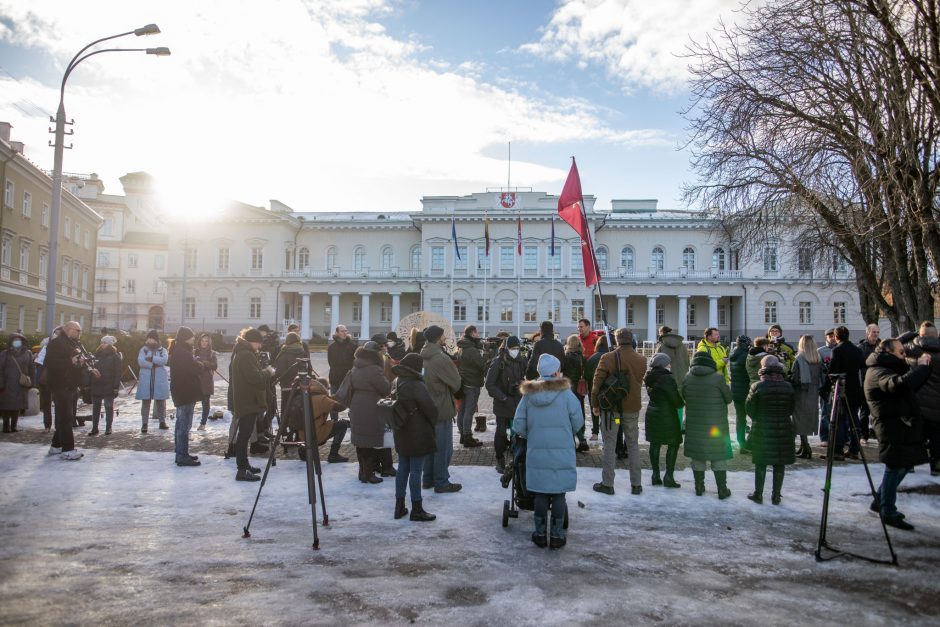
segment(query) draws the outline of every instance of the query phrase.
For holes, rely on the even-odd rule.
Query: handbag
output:
[[[24,373],[18,363],[15,357],[14,358],[9,352],[7,355],[7,359],[12,358],[19,372],[19,385],[28,388],[32,387],[32,382],[29,376]]]
[[[395,447],[394,436],[392,429],[390,427],[386,426],[383,433],[383,448],[386,448],[390,449]]]
[[[576,391],[577,395],[582,396],[582,397],[587,395],[587,383],[585,379],[581,378],[577,384]]]

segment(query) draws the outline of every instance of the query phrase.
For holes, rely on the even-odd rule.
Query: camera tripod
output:
[[[322,526],[329,527],[329,519],[326,509],[322,478],[322,469],[315,437],[313,418],[311,412],[309,389],[300,389],[301,380],[311,381],[308,374],[299,374],[294,380],[287,401],[281,409],[282,414],[290,408],[295,396],[298,392],[302,394],[304,418],[304,442],[307,453],[305,457],[308,499],[311,509],[311,519],[313,538],[312,549],[319,550],[316,504],[317,500],[317,487],[319,487],[319,496],[323,514]],[[276,454],[278,446],[285,434],[287,422],[277,414],[278,418],[278,430],[269,452],[267,463],[263,472],[257,495],[248,522],[243,528],[243,538],[251,538],[249,529],[271,467],[276,465]]]
[[[823,504],[817,546],[815,552],[816,561],[826,561],[840,557],[853,557],[880,564],[898,565],[898,559],[892,545],[884,519],[879,515],[879,519],[891,557],[890,560],[877,559],[840,549],[830,544],[827,539],[830,494],[832,483],[833,464],[838,434],[839,422],[843,415],[856,440],[860,441],[858,429],[850,414],[850,406],[845,395],[845,374],[829,375],[834,384],[832,394],[832,406],[830,416],[830,427],[827,445],[827,463]],[[864,466],[872,497],[878,498],[864,450],[859,446],[860,458]],[[822,551],[828,552],[825,556]]]

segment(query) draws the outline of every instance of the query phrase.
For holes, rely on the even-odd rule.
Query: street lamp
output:
[[[49,145],[54,146],[54,164],[52,182],[52,195],[49,246],[49,260],[47,270],[45,329],[46,335],[51,335],[54,327],[54,315],[57,287],[57,264],[58,228],[61,205],[62,172],[65,130],[65,125],[74,123],[66,121],[64,103],[64,91],[68,78],[77,65],[89,57],[106,52],[144,52],[149,55],[162,56],[170,56],[170,51],[167,47],[126,49],[122,48],[111,48],[95,50],[85,54],[88,49],[102,42],[129,35],[142,36],[161,33],[157,24],[149,24],[141,28],[99,39],[88,44],[75,55],[66,68],[60,87],[60,100],[55,119],[49,118],[56,123],[55,130],[50,129],[49,133],[54,133],[55,141]],[[67,135],[72,135],[75,131],[69,131]]]

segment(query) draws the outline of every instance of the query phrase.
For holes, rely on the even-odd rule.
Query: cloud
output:
[[[92,13],[70,1],[22,3],[0,0],[0,15],[11,27],[0,32],[5,43],[42,51],[63,63],[95,36],[124,31],[155,21],[164,33],[144,40],[127,37],[113,43],[125,46],[169,46],[174,54],[166,59],[134,54],[103,54],[88,60],[70,77],[66,100],[67,115],[76,119],[75,149],[66,153],[66,171],[100,173],[112,193],[121,193],[116,179],[127,171],[148,170],[167,187],[178,205],[195,209],[214,195],[259,204],[275,196],[299,210],[415,209],[421,194],[450,185],[450,193],[469,193],[504,178],[505,162],[485,155],[489,147],[510,141],[549,144],[593,139],[618,145],[641,146],[669,141],[661,131],[610,128],[594,108],[580,99],[537,98],[483,79],[485,66],[470,63],[455,68],[417,60],[420,44],[391,37],[379,21],[396,10],[396,5],[374,0],[269,0],[263,3],[246,0],[167,1],[159,4],[101,0]],[[58,101],[58,85],[44,85],[29,79],[15,81],[0,79],[0,118],[14,121],[14,135],[27,143],[27,156],[51,166],[51,149],[45,147],[47,122],[24,115],[12,104],[25,99],[53,111]],[[520,185],[562,181],[567,170],[530,163],[512,163]]]
[[[691,38],[702,41],[705,34],[717,26],[720,17],[730,21],[741,0],[608,0],[564,0],[554,13],[540,40],[520,47],[522,51],[560,62],[573,61],[583,68],[593,64],[600,65],[628,91],[637,85],[667,92],[684,89],[687,78],[687,60],[681,58]]]

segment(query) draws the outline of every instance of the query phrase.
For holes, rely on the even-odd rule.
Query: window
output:
[[[22,272],[28,272],[29,268],[30,246],[27,242],[21,242],[20,247],[19,270]]]
[[[489,299],[478,299],[477,304],[477,321],[490,321],[489,312]]]
[[[635,268],[635,254],[634,249],[630,246],[625,246],[621,251],[620,266],[625,269],[626,272],[634,272]]]
[[[136,281],[133,279],[128,279],[126,283],[126,294],[136,294]]]
[[[421,249],[420,245],[416,245],[411,248],[410,254],[410,268],[413,270],[421,270]]]
[[[712,259],[712,268],[718,271],[722,271],[726,270],[726,256],[724,248],[718,247],[713,250]]]
[[[833,320],[834,324],[838,325],[842,325],[846,324],[846,302],[842,301],[835,301],[833,304]]]
[[[324,312],[323,323],[332,323],[332,303],[328,302],[324,307]]]
[[[560,303],[557,299],[549,302],[548,319],[553,322],[560,322]]]
[[[138,255],[131,252],[128,256],[128,268],[138,268]]]
[[[30,192],[24,191],[23,199],[22,212],[22,216],[25,218],[31,218],[32,211],[31,207],[32,203],[32,198]]]
[[[393,251],[391,247],[387,246],[381,250],[381,270],[384,272],[390,272],[392,268],[393,264]]]
[[[650,270],[656,272],[660,272],[664,270],[664,251],[662,247],[657,246],[652,249],[650,261]]]
[[[97,256],[97,265],[100,267],[110,267],[110,252],[99,252]]]
[[[43,203],[41,211],[41,226],[48,229],[49,225],[50,207],[48,203]]]
[[[83,246],[87,251],[90,247],[90,231],[86,230],[84,234]]]
[[[189,273],[193,273],[196,271],[197,257],[197,252],[195,248],[186,248],[184,251],[184,272]]]
[[[353,322],[361,322],[362,317],[362,313],[361,304],[359,301],[354,301],[352,305],[352,316]]]
[[[222,273],[226,273],[229,271],[230,253],[230,249],[227,247],[220,247],[217,252],[217,272]]]
[[[523,322],[537,322],[537,300],[523,300],[523,316],[524,314]]]
[[[583,273],[583,261],[580,244],[570,246],[570,263],[572,275],[580,274]]]
[[[465,322],[467,314],[467,301],[464,299],[455,299],[453,306],[453,320],[456,322]]]
[[[43,312],[43,308],[37,308],[37,318],[36,331],[38,332],[43,330],[44,323]]]
[[[4,205],[12,208],[14,205],[14,183],[8,179],[5,184],[4,195]]]
[[[430,312],[443,316],[444,314],[444,300],[441,298],[432,298],[430,301]]]
[[[571,309],[570,322],[576,322],[585,317],[585,307],[583,299],[571,300]],[[580,249],[580,246],[577,247]]]
[[[61,283],[63,287],[67,286],[69,284],[70,264],[67,259],[63,258],[62,264]]]
[[[380,302],[380,322],[385,323],[392,323],[392,310],[391,303],[386,301]]]
[[[39,274],[42,279],[45,279],[47,271],[47,252],[43,250],[40,250],[39,257]]]
[[[251,247],[250,266],[251,271],[261,271],[263,268],[263,248],[259,247]]]
[[[89,277],[90,277],[88,268],[82,267],[82,289],[86,298],[89,290]]]
[[[154,256],[154,269],[163,270],[165,266],[165,255],[159,254]]]
[[[555,248],[554,255],[551,254],[551,249],[549,249],[549,254],[547,257],[547,270],[549,275],[559,275],[561,270],[561,248],[556,244]]]
[[[161,294],[163,291],[163,282],[157,278],[152,281],[152,293],[157,294]]]
[[[445,249],[441,246],[433,246],[431,249],[431,270],[435,272],[443,272],[445,265]]]
[[[107,313],[107,307],[97,307],[95,313],[95,320],[100,324],[106,323]]]
[[[77,261],[73,263],[72,278],[73,287],[78,290],[80,283],[80,265]]]
[[[656,325],[663,325],[665,322],[665,307],[663,303],[657,303],[656,307],[655,312]]]
[[[770,274],[778,272],[777,253],[777,249],[775,245],[768,245],[764,247],[763,256],[764,274]]]
[[[523,247],[523,258],[524,276],[533,276],[537,275],[538,269],[538,248],[535,246],[528,245]]]
[[[229,302],[227,297],[218,297],[217,300],[217,308],[216,317],[219,319],[228,319],[228,314]]]
[[[113,235],[113,218],[108,217],[104,219],[103,223],[100,229],[100,235],[109,237]],[[45,211],[45,205],[44,208]]]
[[[833,268],[835,272],[839,274],[843,274],[847,272],[847,260],[838,253],[833,256]]]
[[[627,306],[626,315],[626,325],[634,325],[634,311],[633,304],[628,302]]]
[[[464,245],[460,245],[456,248],[459,252],[459,256],[455,257],[454,261],[455,265],[455,270],[461,274],[466,275],[468,267],[468,246]]]
[[[8,266],[12,265],[12,239],[9,237],[3,237],[2,242],[2,252],[0,252],[0,262],[2,262],[2,265]]]
[[[297,257],[297,268],[303,270],[309,269],[310,265],[310,253],[308,247],[302,247],[298,250]]]
[[[257,319],[261,318],[262,312],[262,301],[261,297],[255,296],[249,298],[249,318],[253,319]]]
[[[77,246],[81,241],[81,227],[79,223],[76,223],[74,229],[74,241]]]
[[[719,304],[718,311],[718,326],[727,326],[727,306],[724,304]]]
[[[6,303],[0,303],[0,329],[6,329],[6,317],[7,307]]]
[[[71,235],[71,221],[70,217],[64,217],[64,226],[63,231],[64,235],[64,239],[69,240]]]
[[[515,247],[511,246],[500,246],[500,253],[499,261],[500,267],[500,276],[514,276],[514,263]]]
[[[695,271],[695,250],[691,247],[684,247],[682,255],[682,267],[689,271]]]
[[[608,251],[606,247],[599,247],[595,252],[597,261],[598,269],[602,271],[606,271],[608,266]]]
[[[500,321],[505,322],[512,322],[513,318],[513,300],[504,300],[500,302]]]
[[[812,250],[807,248],[799,248],[797,255],[797,270],[800,275],[807,275],[812,274],[813,268],[813,259]]]
[[[812,302],[806,301],[801,301],[799,304],[799,316],[800,324],[805,325],[809,325],[813,323],[813,313]]]
[[[765,301],[764,306],[764,324],[777,324],[777,301]]]
[[[327,249],[326,256],[326,269],[331,270],[338,267],[337,264],[337,248],[332,246]]]
[[[687,326],[696,326],[696,308],[694,303],[689,303],[687,306]]]
[[[184,303],[184,314],[186,318],[195,318],[196,314],[196,310],[195,297],[186,297]]]
[[[366,268],[366,249],[362,246],[357,246],[354,251],[354,272],[363,272]]]

